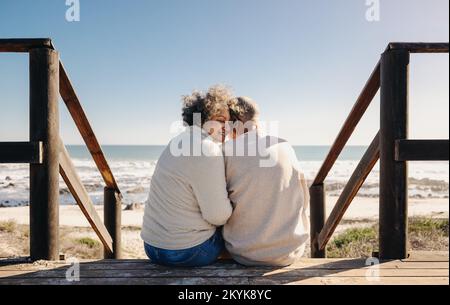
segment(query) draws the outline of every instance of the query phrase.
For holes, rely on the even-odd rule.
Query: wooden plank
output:
[[[228,269],[224,270],[216,269],[186,268],[174,268],[163,270],[148,270],[143,269],[137,270],[113,270],[109,269],[85,270],[80,270],[80,278],[172,278],[189,277],[222,278],[255,277],[286,278],[325,277],[443,277],[448,276],[448,269],[359,269],[334,270],[328,269],[312,269],[306,268],[302,269],[280,270],[267,271],[263,269],[257,269],[253,268],[245,269]],[[0,271],[0,278],[6,278],[10,277],[21,278],[66,278],[67,267],[59,269],[55,269],[29,272],[31,271]]]
[[[217,270],[221,272],[228,270],[261,270],[265,272],[270,272],[278,270],[283,271],[288,271],[298,269],[320,269],[333,270],[366,269],[371,267],[366,265],[366,259],[308,259],[304,258],[292,265],[284,267],[272,267],[268,266],[252,267],[247,267],[234,263],[225,263],[219,262],[215,264],[195,269],[212,270]],[[172,268],[153,264],[148,260],[98,260],[92,261],[80,260],[80,270],[154,270],[157,272],[166,272],[174,269]],[[449,264],[448,259],[445,261],[434,261],[434,254],[430,254],[429,261],[416,261],[416,259],[422,260],[422,258],[418,258],[402,260],[396,260],[381,262],[377,267],[381,269],[449,269]],[[72,266],[68,263],[62,262],[51,262],[45,261],[41,264],[37,263],[31,264],[13,264],[0,266],[0,271],[22,271],[27,272],[54,269],[66,269]]]
[[[85,216],[104,246],[109,251],[113,251],[112,239],[106,228],[98,215],[90,198],[78,175],[76,170],[66,149],[61,141],[60,158],[60,173],[74,198]]]
[[[310,239],[311,257],[316,258],[326,258],[326,253],[325,249],[321,249],[318,242],[318,238],[320,233],[323,229],[325,222],[326,216],[325,193],[324,184],[320,184],[316,185],[312,185],[310,188],[310,234],[311,238]]]
[[[312,185],[317,185],[323,183],[332,167],[345,146],[349,139],[368,107],[380,88],[380,63],[378,63],[368,80],[345,122],[331,148]]]
[[[0,52],[28,52],[34,48],[50,48],[52,47],[51,43],[51,39],[47,38],[38,38],[34,39],[0,39]]]
[[[0,163],[21,163],[38,164],[42,164],[43,160],[43,141],[38,141],[36,142],[0,142]]]
[[[407,43],[409,42],[404,43],[400,43],[392,42],[394,43],[390,43],[388,48],[391,50],[405,50],[411,53],[449,53],[449,43]]]
[[[390,50],[382,54],[381,76],[380,123],[380,200],[379,227],[380,257],[388,259],[399,259],[407,257],[408,234],[407,230],[408,222],[408,199],[407,162],[395,161],[395,140],[408,139],[408,103],[409,81],[409,68],[410,54],[404,50]]]
[[[323,228],[318,237],[318,241],[319,249],[325,249],[326,245],[333,234],[336,228],[342,219],[346,211],[357,194],[369,174],[379,159],[379,147],[380,137],[378,132],[350,178],[337,201]]]
[[[62,63],[60,61],[60,93],[76,125],[102,176],[107,187],[116,190],[120,195],[120,191],[113,175],[101,148],[78,98]]]
[[[395,161],[447,161],[449,160],[449,140],[397,140],[395,143]]]
[[[39,48],[30,50],[29,61],[30,89],[29,99],[30,115],[29,128],[30,142],[42,142],[45,153],[41,164],[30,164],[30,255],[33,260],[43,259],[52,260],[59,259],[59,175],[58,171],[59,165],[59,109],[58,105],[59,93],[59,53],[47,48]]]
[[[250,285],[449,285],[449,277],[406,277],[408,278],[400,277],[383,277],[378,281],[371,279],[370,280],[364,277],[349,277],[337,278],[321,277],[298,279],[300,278],[279,278],[275,279],[265,278],[260,278],[250,279]]]
[[[200,277],[185,277],[183,278],[105,278],[101,279],[95,278],[84,278],[78,282],[70,282],[65,279],[57,278],[48,279],[36,278],[27,279],[15,278],[0,279],[0,285],[232,285],[249,285],[249,278],[216,278],[206,277],[208,278]]]

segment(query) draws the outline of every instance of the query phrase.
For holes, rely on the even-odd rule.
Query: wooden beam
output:
[[[21,163],[38,164],[42,164],[43,160],[43,141],[38,141],[36,142],[0,142],[0,163]]]
[[[34,48],[52,48],[51,39],[47,38],[40,38],[36,39],[0,39],[0,52],[28,52]]]
[[[449,161],[449,140],[397,140],[395,144],[395,160],[398,161]]]
[[[33,260],[59,260],[59,171],[59,109],[58,105],[59,91],[59,53],[49,48],[37,48],[30,51],[29,60],[30,89],[29,114],[29,135],[31,143],[42,141],[45,153],[41,164],[30,164],[30,255]]]
[[[85,216],[106,249],[111,252],[113,251],[112,239],[94,207],[92,202],[76,171],[76,170],[66,149],[61,141],[60,148],[60,173],[74,198]]]
[[[449,43],[407,43],[409,42],[403,43],[398,43],[394,42],[389,44],[388,49],[391,50],[403,50],[407,51],[411,53],[449,53]]]
[[[122,254],[121,247],[121,214],[122,208],[121,199],[116,190],[105,187],[104,190],[104,223],[113,240],[113,252],[108,251],[104,251],[104,259],[120,259]]]
[[[310,188],[310,232],[311,258],[326,258],[326,253],[325,249],[320,249],[318,242],[318,238],[320,233],[323,229],[325,223],[326,215],[325,190],[324,184],[312,185]]]
[[[92,156],[104,180],[107,187],[116,190],[120,195],[120,191],[113,175],[97,139],[86,116],[64,67],[60,61],[60,93],[80,133],[84,140],[86,145]]]
[[[380,211],[379,215],[380,221],[379,227],[380,255],[381,259],[405,259],[408,255],[408,180],[408,167],[407,162],[395,161],[395,140],[408,139],[408,106],[409,84],[409,71],[410,53],[404,49],[385,51],[382,56],[381,79],[380,118]]]
[[[342,219],[346,211],[357,194],[366,179],[379,159],[379,145],[380,137],[378,132],[350,178],[338,200],[319,235],[318,240],[319,249],[324,250],[329,240],[333,234],[336,228]]]
[[[380,62],[376,66],[358,99],[346,120],[328,154],[313,183],[313,185],[317,185],[323,183],[329,172],[345,146],[360,120],[378,91],[380,87]]]

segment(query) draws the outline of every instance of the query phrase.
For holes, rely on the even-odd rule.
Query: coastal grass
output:
[[[347,258],[370,257],[373,251],[378,251],[378,224],[365,220],[345,220],[341,223],[352,227],[334,236],[330,241],[327,247],[327,256],[331,258]],[[425,217],[414,217],[409,219],[409,241],[411,250],[438,251],[448,251],[449,239],[449,219]],[[88,259],[103,258],[103,246],[91,228],[65,227],[60,227],[60,248],[62,253],[69,257],[76,257],[80,259]],[[0,221],[0,257],[29,256],[29,226],[20,224],[13,220]],[[131,258],[142,258],[144,254],[138,254],[142,247],[141,241],[137,241],[133,246],[124,247],[125,256]],[[122,228],[124,241],[132,236],[138,240],[140,227],[127,226]]]
[[[373,252],[378,250],[378,223],[369,227],[357,228],[350,228],[341,233],[336,235],[330,242],[327,247],[327,257],[334,258],[344,258],[371,257]],[[423,217],[414,217],[409,219],[409,241],[411,250],[442,251],[448,250],[449,234],[449,219],[439,219]]]

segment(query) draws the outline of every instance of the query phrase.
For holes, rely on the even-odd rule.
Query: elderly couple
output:
[[[245,265],[287,266],[291,264],[303,254],[309,234],[309,221],[306,213],[309,203],[309,195],[305,179],[299,168],[294,150],[286,141],[263,134],[258,125],[258,107],[251,99],[242,97],[234,98],[226,87],[216,86],[209,89],[206,93],[196,92],[184,98],[182,113],[184,123],[188,126],[185,131],[173,139],[161,155],[152,178],[149,197],[146,204],[141,235],[144,242],[145,252],[153,263],[177,267],[203,266],[214,263],[221,255],[227,255],[226,249],[234,260]],[[196,145],[201,145],[201,154],[174,154],[174,147],[191,152]],[[225,126],[234,125],[231,131]]]

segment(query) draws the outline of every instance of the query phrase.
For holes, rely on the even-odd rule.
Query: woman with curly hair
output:
[[[233,99],[230,91],[223,86],[216,86],[209,89],[206,93],[194,92],[190,95],[183,97],[182,117],[184,122],[187,126],[186,131],[173,139],[166,148],[159,159],[151,183],[150,193],[146,204],[141,235],[147,255],[153,263],[165,265],[183,267],[202,266],[214,263],[224,248],[224,242],[219,227],[224,225],[232,214],[232,208],[226,188],[224,162],[221,144],[225,139],[225,124],[230,120],[229,107],[229,101]],[[193,153],[196,147],[201,147],[201,154]],[[179,149],[190,154],[178,154]]]

